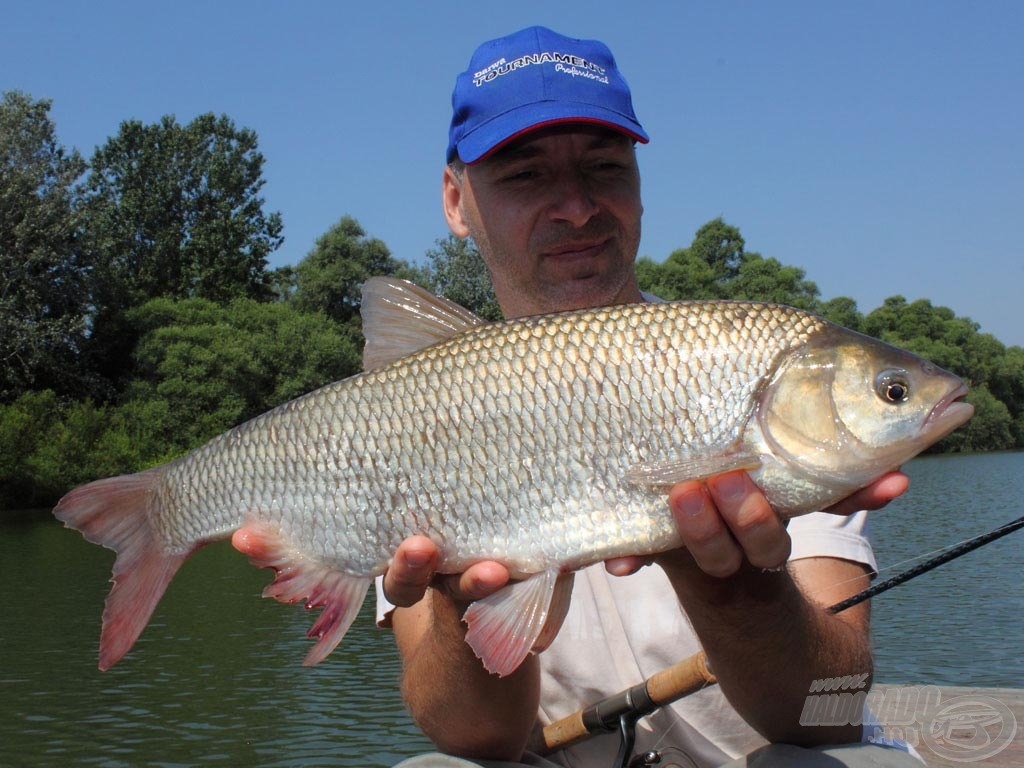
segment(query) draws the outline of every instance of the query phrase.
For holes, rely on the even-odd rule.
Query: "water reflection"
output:
[[[4,563],[15,562],[34,588],[17,593],[15,605],[6,605],[0,638],[6,655],[0,682],[4,695],[0,713],[0,765],[170,766],[215,765],[303,766],[390,765],[429,746],[406,715],[398,693],[398,659],[389,635],[375,629],[367,606],[339,649],[319,667],[303,668],[300,663],[310,643],[304,636],[311,617],[305,612],[258,598],[270,574],[253,569],[227,545],[216,545],[197,554],[179,573],[132,652],[109,672],[99,673],[95,665],[100,613],[112,557],[56,525],[44,524],[13,532],[5,528],[0,539]]]

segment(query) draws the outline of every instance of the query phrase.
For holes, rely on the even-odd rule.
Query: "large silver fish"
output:
[[[910,354],[791,308],[757,303],[706,302],[627,305],[485,324],[470,313],[408,283],[375,277],[364,288],[365,372],[310,393],[234,428],[180,459],[139,474],[101,480],[70,491],[55,508],[56,517],[117,554],[100,637],[100,668],[110,668],[132,647],[181,562],[200,546],[245,528],[234,543],[257,564],[278,571],[265,595],[324,609],[308,634],[318,639],[305,660],[316,664],[338,644],[354,618],[374,577],[383,572],[400,541],[413,534],[426,534],[440,547],[442,571],[457,572],[482,559],[500,560],[521,580],[469,608],[467,639],[489,670],[506,675],[553,636],[570,588],[572,570],[615,556],[660,552],[681,544],[664,496],[671,484],[745,467],[781,515],[790,516],[831,505],[902,463],[967,420],[973,412],[961,380]]]

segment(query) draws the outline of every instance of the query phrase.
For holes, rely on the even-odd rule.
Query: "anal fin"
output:
[[[530,652],[542,650],[551,642],[564,620],[572,584],[572,574],[560,574],[558,570],[553,569],[537,573],[522,581],[511,584],[489,596],[471,603],[463,618],[468,625],[466,640],[488,671],[503,677],[515,671]]]
[[[247,523],[232,535],[232,545],[247,556],[256,567],[273,569],[276,573],[274,581],[263,590],[263,597],[272,597],[283,603],[305,602],[306,609],[323,608],[306,635],[317,640],[304,659],[303,664],[308,667],[319,663],[339,644],[358,614],[373,578],[353,576],[320,563],[298,552],[272,527],[259,523]]]

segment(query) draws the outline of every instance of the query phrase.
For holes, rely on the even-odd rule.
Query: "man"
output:
[[[661,711],[638,728],[638,749],[679,749],[702,765],[719,765],[768,741],[810,746],[861,741],[860,726],[801,727],[798,720],[813,679],[871,673],[867,604],[833,616],[823,608],[866,587],[874,564],[860,509],[879,507],[906,490],[906,477],[894,472],[831,511],[792,520],[788,530],[744,472],[732,472],[701,483],[687,482],[673,488],[667,498],[686,548],[647,559],[620,558],[578,574],[568,618],[552,646],[503,679],[487,673],[464,640],[462,613],[468,603],[505,585],[509,574],[498,562],[477,563],[461,575],[434,578],[437,550],[426,536],[403,541],[378,587],[380,621],[391,622],[404,663],[403,691],[413,716],[442,752],[477,759],[520,761],[538,721],[547,722],[630,685],[704,647],[720,685]],[[633,111],[630,92],[609,51],[601,42],[568,39],[543,28],[531,28],[480,46],[453,93],[453,117],[442,191],[445,216],[454,235],[473,238],[490,271],[497,297],[507,317],[643,300],[634,275],[642,209],[634,143],[649,141]],[[615,736],[599,738],[551,758],[575,765],[608,765],[616,751]],[[864,745],[865,749],[846,749],[845,764],[898,765],[917,762],[901,751]],[[765,765],[809,765],[824,758],[818,751],[782,746],[761,754]],[[465,764],[441,755],[414,759],[415,764]]]

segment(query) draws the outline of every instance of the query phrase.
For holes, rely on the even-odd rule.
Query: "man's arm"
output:
[[[788,553],[788,533],[744,473],[732,473],[710,480],[706,487],[689,483],[674,487],[669,500],[687,548],[658,557],[697,633],[724,693],[743,718],[769,740],[803,744],[837,743],[860,740],[860,726],[802,727],[798,722],[813,679],[872,673],[868,609],[866,603],[837,615],[828,614],[825,607],[868,586],[868,574],[863,565],[833,558],[810,558],[781,568]],[[905,479],[889,478],[887,488],[897,494],[905,488]]]
[[[465,640],[466,626],[461,617],[468,603],[501,588],[510,578],[506,569],[497,563],[479,563],[457,576],[434,579],[437,553],[432,542],[424,537],[414,537],[402,543],[385,577],[384,592],[394,604],[408,606],[395,608],[392,618],[396,641],[404,662],[402,687],[406,703],[421,729],[441,751],[468,757],[515,760],[521,756],[538,713],[540,686],[538,657],[530,655],[514,673],[504,678],[488,673]]]

